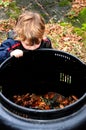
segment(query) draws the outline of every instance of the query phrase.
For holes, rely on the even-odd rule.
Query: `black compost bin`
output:
[[[40,50],[25,52],[23,57],[19,58],[17,58],[13,57],[9,58],[2,63],[0,67],[0,85],[1,89],[0,96],[0,129],[3,130],[8,130],[6,129],[13,130],[62,130],[86,130],[86,65],[80,60],[76,57],[70,54],[65,52],[52,49],[42,49]],[[78,100],[71,104],[66,106],[63,108],[46,110],[42,110],[30,108],[27,108],[20,105],[16,104],[11,100],[13,96],[14,95],[27,93],[27,92],[39,94],[43,94],[49,92],[56,92],[61,94],[65,96],[74,95],[78,96]]]

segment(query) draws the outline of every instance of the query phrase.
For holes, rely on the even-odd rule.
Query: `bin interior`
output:
[[[43,94],[47,93],[48,92],[56,92],[61,94],[65,96],[74,95],[76,95],[79,99],[86,91],[86,87],[85,65],[77,58],[67,53],[55,50],[48,49],[45,49],[41,50],[25,52],[23,57],[19,58],[17,58],[13,57],[8,59],[1,65],[0,72],[0,83],[2,87],[2,93],[9,99],[10,99],[14,96],[13,95],[30,93]]]

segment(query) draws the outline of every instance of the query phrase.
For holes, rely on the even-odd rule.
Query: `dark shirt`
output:
[[[16,49],[20,49],[24,51],[25,50],[27,50],[22,46],[21,41],[15,40],[11,38],[8,38],[8,39],[2,42],[0,46],[0,64],[9,57],[10,57],[10,52]],[[45,48],[52,48],[51,42],[49,38],[44,39],[46,40],[42,40],[40,47],[36,49]],[[28,49],[28,51],[29,51],[29,50]]]

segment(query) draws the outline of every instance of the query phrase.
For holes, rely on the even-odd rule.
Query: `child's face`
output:
[[[26,50],[29,50],[29,45],[27,40],[21,42],[23,46]]]
[[[38,48],[39,48],[39,45],[40,47],[41,42],[38,44],[36,44],[32,46],[29,45],[27,40],[26,40],[22,42],[22,46],[27,50],[34,50]]]

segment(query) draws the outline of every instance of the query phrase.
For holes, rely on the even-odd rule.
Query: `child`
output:
[[[9,32],[10,36],[8,36],[7,40],[6,40],[1,43],[0,50],[0,63],[1,63],[6,59],[11,56],[15,56],[17,58],[23,56],[24,50],[33,50],[43,48],[52,48],[51,42],[49,38],[45,37],[44,36],[45,28],[45,24],[44,20],[39,13],[35,12],[32,12],[26,11],[20,15],[16,24],[14,31]]]

